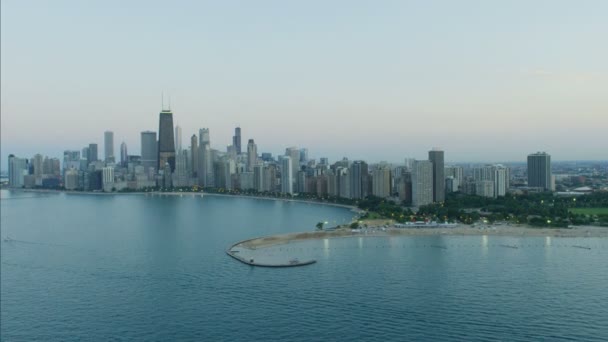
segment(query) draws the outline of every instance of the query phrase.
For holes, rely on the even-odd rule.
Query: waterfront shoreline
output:
[[[160,196],[212,196],[236,198],[244,198],[266,200],[290,202],[323,205],[348,209],[358,214],[365,211],[355,206],[343,204],[302,199],[284,198],[280,198],[261,196],[237,195],[215,193],[203,192],[138,192],[103,192],[81,191],[58,190],[46,189],[7,189],[10,191],[39,193],[48,193],[74,195],[90,195],[109,196],[116,195],[120,196],[125,195],[137,195]]]

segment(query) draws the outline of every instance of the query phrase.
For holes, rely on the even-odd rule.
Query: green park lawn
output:
[[[571,208],[570,211],[577,214],[594,215],[608,215],[608,207],[601,207],[599,208]]]

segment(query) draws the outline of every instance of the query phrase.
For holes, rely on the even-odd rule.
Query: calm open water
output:
[[[269,253],[291,253],[314,256],[319,262],[307,267],[283,269],[251,268],[224,255],[224,249],[233,242],[257,236],[313,229],[317,221],[349,221],[353,214],[345,209],[289,202],[217,197],[185,197],[108,196],[21,193],[1,192],[1,238],[8,236],[16,241],[1,243],[0,339],[5,340],[135,340],[280,341],[339,340],[394,341],[417,340],[585,340],[608,341],[608,240],[589,238],[446,237],[350,238],[308,242],[274,247]],[[572,245],[587,246],[592,249],[576,248]],[[500,246],[517,245],[517,249]]]

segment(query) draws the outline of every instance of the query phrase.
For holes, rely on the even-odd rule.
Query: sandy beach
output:
[[[538,237],[548,236],[551,237],[595,237],[608,238],[608,228],[588,226],[564,229],[546,228],[535,228],[524,226],[492,226],[474,227],[462,225],[452,228],[386,228],[383,230],[379,228],[354,230],[348,229],[339,229],[332,231],[321,231],[286,234],[263,237],[243,241],[234,245],[240,247],[251,249],[256,249],[294,242],[332,238],[359,237],[404,236],[429,236],[438,235],[461,236],[480,236],[484,235],[493,236]]]

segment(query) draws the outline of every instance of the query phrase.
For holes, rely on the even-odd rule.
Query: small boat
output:
[[[13,242],[14,240],[7,236],[6,238],[5,236],[4,242]]]

